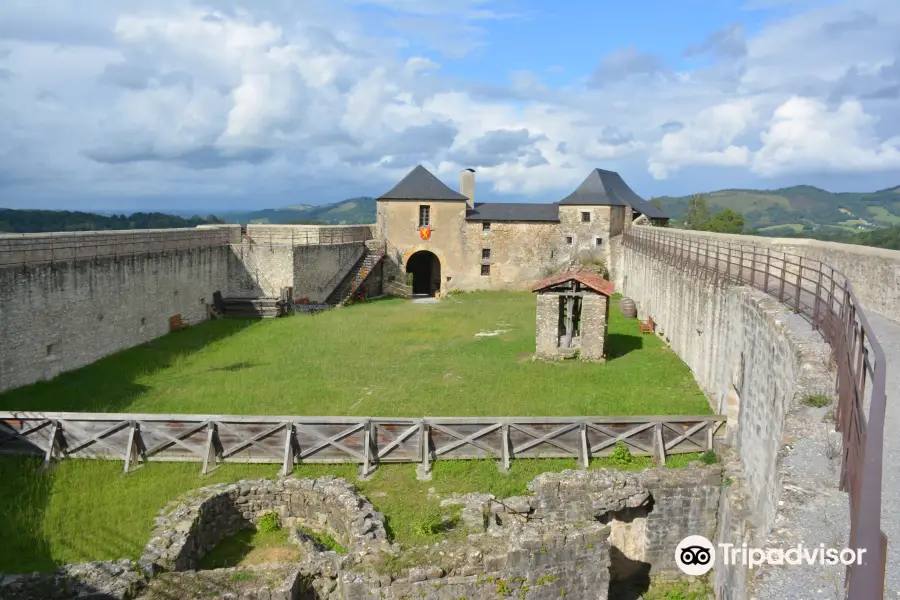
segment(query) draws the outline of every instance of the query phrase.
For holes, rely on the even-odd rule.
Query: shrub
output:
[[[718,458],[716,454],[713,450],[708,450],[700,456],[700,461],[705,464],[708,465],[716,464],[718,462]]]
[[[264,533],[274,532],[280,529],[281,527],[276,513],[267,513],[261,516],[257,524],[257,531]]]
[[[624,441],[616,441],[615,447],[610,456],[610,461],[616,468],[624,468],[631,465],[635,462],[635,458],[631,453]]]
[[[444,518],[439,507],[435,506],[431,506],[424,510],[423,514],[416,523],[415,529],[418,534],[427,536],[436,534],[441,532],[444,526]]]

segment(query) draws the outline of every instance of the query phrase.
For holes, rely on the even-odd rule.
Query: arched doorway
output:
[[[408,275],[412,273],[412,292],[417,295],[421,294],[430,296],[434,296],[435,292],[440,291],[441,275],[441,265],[437,256],[432,252],[425,250],[421,250],[416,252],[409,257],[406,264],[406,271]]]

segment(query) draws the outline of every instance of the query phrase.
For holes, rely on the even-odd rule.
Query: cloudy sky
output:
[[[900,4],[897,0],[562,0],[1,0],[0,5],[0,206],[129,210],[207,210],[331,202],[354,195],[379,195],[420,162],[455,188],[460,168],[476,168],[478,200],[556,201],[596,167],[618,170],[643,197],[735,187],[770,188],[805,183],[837,191],[870,191],[900,184]]]

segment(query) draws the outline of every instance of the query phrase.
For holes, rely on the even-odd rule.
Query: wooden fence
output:
[[[714,436],[726,417],[717,415],[693,416],[577,417],[452,417],[430,418],[308,417],[137,414],[0,412],[0,454],[41,456],[46,461],[71,457],[122,460],[127,473],[140,461],[201,462],[203,474],[218,463],[281,463],[283,475],[289,473],[294,465],[304,463],[361,463],[364,476],[368,474],[380,463],[422,463],[427,471],[433,461],[451,459],[495,459],[504,472],[515,458],[575,458],[585,467],[591,458],[610,454],[618,441],[624,442],[634,456],[651,456],[662,465],[667,455],[706,451],[713,448]]]

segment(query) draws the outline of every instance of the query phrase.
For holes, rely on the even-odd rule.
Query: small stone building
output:
[[[614,284],[593,272],[585,270],[572,270],[552,276],[534,285],[532,291],[537,293],[536,338],[536,354],[538,358],[556,359],[571,358],[577,356],[583,361],[604,361],[609,314],[610,298],[614,292]]]

